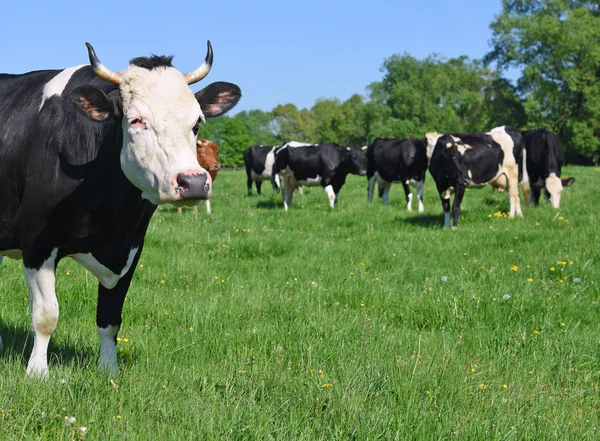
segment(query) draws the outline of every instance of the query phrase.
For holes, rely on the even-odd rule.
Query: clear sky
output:
[[[345,100],[355,93],[365,94],[365,86],[382,78],[380,67],[386,57],[405,52],[421,59],[433,53],[449,58],[464,54],[472,58],[480,58],[489,51],[490,23],[501,10],[501,0],[347,0],[343,1],[305,0],[299,2],[265,0],[195,1],[80,1],[15,0],[3,2],[0,20],[0,72],[17,73],[40,69],[61,68],[88,63],[85,41],[92,43],[102,63],[113,70],[123,70],[131,58],[153,54],[175,55],[173,65],[184,72],[195,69],[204,59],[207,39],[211,40],[214,50],[213,70],[201,84],[217,81],[231,81],[241,86],[243,96],[235,111],[258,109],[267,111],[279,104],[293,103],[300,108],[310,108],[318,98],[337,98]]]

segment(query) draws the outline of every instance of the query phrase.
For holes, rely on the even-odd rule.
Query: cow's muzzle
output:
[[[212,191],[212,181],[208,173],[193,173],[189,174],[183,173],[178,173],[176,179],[176,191],[180,196],[180,200],[201,200],[210,199]]]

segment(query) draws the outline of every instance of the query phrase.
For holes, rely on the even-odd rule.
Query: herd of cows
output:
[[[157,56],[134,58],[123,72],[113,72],[101,63],[91,45],[87,44],[90,64],[58,70],[42,70],[19,74],[0,74],[0,256],[22,259],[28,289],[34,340],[26,372],[32,376],[45,376],[48,372],[47,351],[50,338],[57,324],[59,311],[55,288],[57,263],[69,256],[95,275],[99,282],[96,321],[100,344],[99,368],[114,374],[117,370],[116,338],[122,321],[122,307],[143,247],[146,230],[157,205],[168,203],[180,207],[206,200],[209,212],[213,180],[218,167],[215,144],[196,139],[197,128],[205,118],[219,116],[235,106],[242,94],[237,84],[216,81],[194,94],[189,87],[209,74],[214,56],[209,41],[205,60],[197,70],[183,74],[171,66],[172,57]],[[252,147],[245,152],[249,191],[254,181],[260,194],[261,181],[268,180],[283,191],[285,209],[291,205],[294,189],[301,185],[322,185],[333,208],[348,173],[369,176],[369,200],[376,180],[386,203],[391,182],[402,181],[410,210],[412,197],[407,184],[415,183],[421,212],[426,169],[432,174],[443,202],[446,226],[450,222],[449,197],[455,191],[453,214],[456,227],[464,188],[491,183],[509,191],[512,215],[521,215],[517,186],[519,181],[532,192],[536,203],[544,186],[553,205],[558,208],[562,188],[574,180],[560,181],[562,153],[556,136],[544,130],[525,132],[503,126],[487,133],[449,134],[428,133],[425,140],[376,139],[366,150],[329,144],[305,145],[290,142],[278,147]]]
[[[518,186],[521,182],[527,203],[531,200],[537,206],[542,189],[555,209],[559,207],[563,187],[572,185],[574,178],[560,179],[563,160],[562,149],[558,137],[545,129],[522,131],[509,126],[502,126],[485,133],[463,133],[451,134],[427,133],[424,140],[376,138],[372,144],[364,147],[343,147],[333,143],[313,145],[290,141],[280,146],[251,146],[244,151],[244,157],[249,197],[254,183],[260,196],[262,181],[270,181],[274,189],[282,191],[285,211],[291,205],[294,189],[300,186],[322,186],[327,194],[331,208],[335,206],[339,192],[349,173],[368,177],[368,200],[372,201],[375,182],[386,205],[389,201],[389,190],[393,182],[401,182],[405,192],[408,211],[412,210],[413,195],[408,185],[413,185],[416,190],[419,212],[424,211],[423,198],[425,177],[428,169],[434,180],[442,202],[445,226],[457,226],[465,188],[489,185],[500,190],[508,189],[511,217],[522,216]],[[450,211],[450,197],[454,192],[455,197]]]

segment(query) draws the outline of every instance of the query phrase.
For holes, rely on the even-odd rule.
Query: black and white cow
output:
[[[261,190],[262,182],[267,180],[273,182],[273,190],[278,192],[279,188],[275,186],[275,184],[272,180],[272,170],[275,159],[275,151],[278,146],[271,146],[255,145],[245,149],[243,153],[245,167],[247,178],[248,196],[252,196],[252,184],[255,183],[257,192],[259,196],[262,195]]]
[[[258,145],[246,148],[243,153],[245,167],[247,178],[248,196],[252,196],[252,183],[255,183],[258,196],[262,195],[261,191],[262,181],[271,181],[272,185],[274,191],[280,191],[280,184],[278,174],[273,174],[273,168],[276,152],[284,148],[308,145],[310,144],[293,141],[291,141],[278,146],[266,146]]]
[[[343,147],[333,143],[300,146],[293,148],[284,148],[277,152],[275,163],[274,173],[279,173],[281,177],[284,206],[286,212],[292,204],[292,198],[294,190],[298,185],[311,186],[322,186],[327,194],[330,205],[333,209],[337,201],[338,194],[344,183],[348,174],[366,175],[366,158],[360,147]]]
[[[449,134],[427,133],[427,153],[430,158],[429,170],[435,182],[440,195],[444,213],[444,226],[450,226],[450,194],[455,193],[452,210],[453,220],[453,227],[457,227],[461,203],[466,187],[481,187],[487,185],[494,185],[499,181],[507,182],[510,205],[510,216],[522,216],[518,189],[519,175],[522,162],[523,141],[521,133],[517,129],[507,126],[502,126],[485,133],[471,133]]]
[[[210,174],[199,166],[196,155],[195,127],[206,117],[218,116],[234,106],[242,94],[235,84],[220,82],[211,84],[194,95],[188,86],[204,78],[209,72],[212,62],[212,49],[209,42],[205,62],[195,71],[183,74],[171,66],[171,57],[135,58],[123,72],[112,72],[100,63],[91,45],[87,44],[91,65],[82,65],[62,70],[41,70],[18,75],[0,74],[0,249],[0,254],[22,259],[29,293],[34,342],[27,368],[28,375],[44,376],[48,373],[47,352],[50,337],[57,324],[59,312],[55,289],[55,271],[59,260],[69,255],[99,279],[96,322],[100,339],[99,368],[114,373],[117,369],[116,338],[121,322],[122,306],[141,252],[148,224],[157,204],[191,205],[212,195]]]
[[[527,173],[524,178],[522,184],[527,204],[531,198],[534,205],[538,205],[541,191],[543,188],[547,198],[555,209],[560,208],[561,193],[564,187],[571,186],[574,182],[575,178],[560,179],[563,162],[563,151],[558,136],[544,128],[533,130],[523,131],[525,147],[525,161]]]
[[[424,212],[423,199],[425,177],[428,165],[425,142],[421,140],[413,139],[376,138],[367,148],[368,201],[372,201],[376,181],[382,198],[386,206],[389,202],[389,192],[392,182],[398,181],[402,183],[406,197],[408,211],[412,211],[412,203],[413,195],[408,184],[415,186],[417,194],[419,212]]]

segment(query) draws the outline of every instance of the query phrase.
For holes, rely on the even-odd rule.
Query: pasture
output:
[[[265,184],[264,197],[247,198],[244,171],[222,171],[215,183],[211,217],[205,214],[203,203],[196,217],[189,208],[180,216],[173,207],[159,207],[150,224],[143,253],[126,300],[118,346],[121,375],[112,380],[97,371],[98,341],[95,324],[96,280],[70,258],[60,262],[56,275],[61,318],[50,345],[50,376],[45,382],[24,376],[32,340],[27,292],[20,261],[5,259],[0,270],[0,331],[5,347],[0,356],[0,439],[76,440],[78,433],[65,425],[64,418],[73,416],[87,431],[85,439],[269,440],[478,439],[599,439],[599,397],[600,367],[599,168],[565,167],[562,176],[576,176],[576,184],[564,191],[560,212],[545,204],[524,209],[524,219],[508,219],[508,197],[486,188],[466,191],[458,230],[442,229],[442,208],[429,173],[425,183],[425,213],[407,213],[400,184],[393,185],[388,208],[378,198],[368,205],[366,177],[349,176],[335,209],[329,209],[323,188],[306,188],[303,195],[295,194],[293,208],[285,214],[280,197]]]

